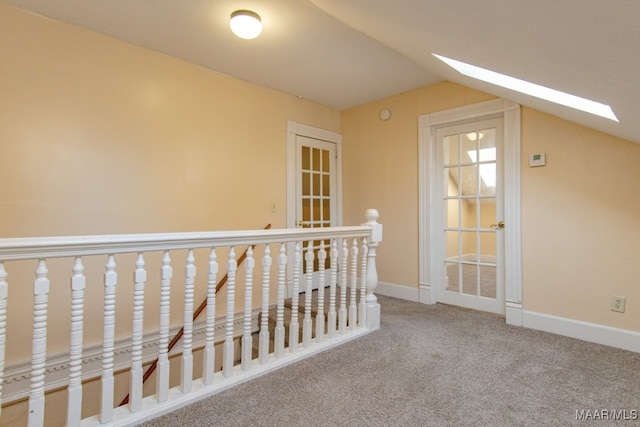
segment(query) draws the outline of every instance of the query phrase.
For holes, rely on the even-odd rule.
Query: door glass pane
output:
[[[302,172],[302,196],[309,196],[311,193],[310,174],[306,172]]]
[[[480,232],[480,258],[483,263],[488,263],[495,264],[495,258],[497,254],[496,233],[495,231]]]
[[[480,161],[496,161],[496,149],[495,151],[496,143],[496,131],[495,127],[490,129],[485,129],[481,131],[482,137],[479,141]]]
[[[456,231],[445,231],[445,248],[446,258],[452,260],[457,260],[459,256],[459,246],[460,232]]]
[[[310,170],[310,148],[308,147],[303,146],[301,152],[302,150],[301,159],[302,165],[301,165],[303,170]]]
[[[318,199],[314,199],[313,202],[313,221],[319,221],[321,218],[321,207],[320,200]]]
[[[480,221],[479,228],[486,229],[490,229],[492,224],[498,223],[497,222],[496,207],[495,198],[482,198],[479,205],[480,213]]]
[[[316,171],[320,171],[321,169],[320,162],[321,164],[321,158],[320,149],[314,148],[313,151],[313,160],[312,158],[313,164],[313,170]]]
[[[470,132],[461,135],[462,155],[462,162],[464,163],[477,162],[477,142],[478,132]]]
[[[479,165],[479,170],[481,186],[480,195],[495,196],[496,192],[496,182],[497,178],[496,169],[496,163],[488,163]]]
[[[450,168],[444,168],[444,181],[443,179],[444,186],[444,191],[445,197],[457,197],[460,195],[458,187],[459,181],[459,167],[454,167]]]
[[[444,264],[445,286],[445,290],[455,292],[460,292],[459,263],[455,262],[445,262]]]
[[[311,216],[310,199],[306,198],[302,198],[302,221],[304,222],[303,227],[306,227],[304,228],[311,226],[307,223],[311,220]]]
[[[461,263],[462,275],[462,293],[470,295],[478,295],[478,265],[474,263],[468,263],[465,262]]]
[[[445,166],[450,165],[457,165],[459,162],[459,135],[452,135],[450,136],[445,136],[443,139],[443,163]]]
[[[478,171],[477,166],[473,165],[471,166],[465,166],[461,167],[462,191],[462,196],[474,196],[478,194]]]
[[[313,195],[316,196],[320,196],[321,192],[320,181],[321,176],[317,173],[313,173]]]
[[[474,262],[476,257],[477,249],[477,233],[474,231],[462,231],[462,246],[461,253],[463,260],[468,261]]]
[[[456,228],[460,227],[459,199],[447,199],[444,204],[445,208],[445,228]]]
[[[478,162],[483,163],[479,166],[480,184],[480,194],[494,196],[496,193],[496,182],[497,178],[496,167],[497,154],[496,145],[496,130],[495,128],[480,130],[482,137],[479,141]]]
[[[327,197],[330,196],[330,175],[326,174],[322,176],[322,195]]]
[[[477,228],[478,224],[477,219],[477,212],[478,206],[477,199],[473,198],[474,199],[461,199],[461,213],[462,227],[469,229],[469,228],[473,229]]]
[[[329,150],[322,150],[322,171],[325,172],[330,172],[330,154]]]
[[[323,199],[322,204],[323,202],[323,209],[322,207],[323,212],[322,219],[325,221],[329,221],[330,219],[330,199]]]
[[[481,265],[480,268],[480,295],[484,297],[492,298],[496,298],[496,266],[491,266]]]

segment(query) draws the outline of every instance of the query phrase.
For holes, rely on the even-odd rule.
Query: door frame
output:
[[[433,234],[434,220],[433,208],[436,204],[434,183],[430,175],[435,167],[436,133],[434,128],[445,125],[452,125],[466,121],[494,117],[502,115],[504,120],[504,150],[503,163],[504,219],[506,226],[504,230],[505,303],[506,323],[514,325],[522,326],[522,271],[521,238],[521,124],[520,105],[504,99],[497,99],[419,116],[418,148],[419,154],[419,301],[426,304],[434,304],[438,302],[437,288],[434,283],[433,270],[438,255],[431,248],[437,247],[436,238]]]

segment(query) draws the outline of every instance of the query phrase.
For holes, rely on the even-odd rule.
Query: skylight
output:
[[[496,187],[496,167],[495,163],[479,164],[479,171],[481,179],[487,187]],[[480,162],[496,160],[496,148],[494,147],[481,149],[479,151]],[[477,162],[476,152],[474,149],[467,152],[473,163]]]
[[[433,55],[464,75],[496,85],[512,90],[579,110],[618,122],[619,121],[609,105],[604,104],[543,86],[499,73],[439,55],[434,53]]]

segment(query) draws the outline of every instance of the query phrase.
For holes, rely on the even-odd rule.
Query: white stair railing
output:
[[[220,232],[0,239],[0,402],[4,406],[28,397],[24,420],[30,426],[43,426],[48,393],[66,386],[68,396],[64,419],[56,420],[56,424],[77,425],[133,425],[363,335],[380,327],[380,307],[373,293],[377,285],[376,249],[383,236],[376,210],[368,210],[363,226]],[[30,361],[4,359],[14,327],[7,319],[7,311],[11,309],[10,287],[24,287],[24,283],[12,282],[13,271],[22,278],[26,260],[33,261],[32,346]],[[59,324],[48,324],[48,317],[60,307],[49,306],[49,297],[60,293],[59,284],[67,279],[71,285],[68,343],[67,351],[47,353],[48,337],[60,345]],[[84,299],[96,284],[91,279],[88,257],[103,259],[101,301]],[[216,307],[216,282],[219,258],[226,259],[227,272],[226,303]],[[103,312],[101,336],[84,336],[86,312]],[[155,360],[157,364],[155,394],[145,395],[143,383],[144,364]],[[194,296],[199,288],[207,297],[207,311],[204,321],[193,321]],[[73,263],[66,279],[59,278],[60,271],[49,273],[48,264],[67,257]],[[132,321],[128,338],[118,338],[115,323],[129,309]],[[118,372],[126,372],[129,395],[125,405],[115,406],[124,396],[116,396]],[[167,344],[172,331],[179,327],[185,330],[178,353],[169,351]],[[181,300],[183,323],[171,326],[171,301]],[[288,286],[293,297],[288,339],[286,344],[285,295]],[[123,254],[135,255],[135,265],[127,272],[117,259]],[[100,381],[100,393],[87,393],[83,382],[92,379]],[[238,267],[236,251],[248,247],[244,270]],[[118,294],[128,288],[131,293],[130,305],[120,306]],[[194,353],[202,349],[202,369],[194,368]],[[222,362],[215,364],[215,344],[221,345]],[[182,270],[173,264],[186,250],[186,259]],[[302,325],[299,321],[300,299],[298,291],[304,291]],[[179,383],[172,386],[170,372],[179,369]],[[146,294],[152,295],[156,289],[160,300],[149,304]],[[275,314],[275,325],[270,332],[268,319],[271,309]],[[197,257],[197,250],[208,250],[202,262]],[[329,260],[328,283],[325,283],[325,259]],[[157,255],[161,255],[157,270],[151,268]],[[150,315],[160,322],[146,327]],[[319,288],[315,303],[311,291],[315,285]],[[318,270],[319,284],[313,282],[314,270]],[[206,266],[200,274],[197,266],[200,261]],[[174,277],[174,271],[181,271],[184,278]],[[292,254],[287,253],[287,244],[293,244]],[[330,297],[325,308],[326,291]],[[254,353],[254,336],[258,345]]]

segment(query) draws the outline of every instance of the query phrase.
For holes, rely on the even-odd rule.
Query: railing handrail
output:
[[[73,236],[6,238],[0,239],[0,262],[18,260],[65,257],[142,252],[220,247],[227,246],[262,244],[277,242],[289,242],[351,237],[365,237],[371,234],[371,226],[346,226],[323,228],[248,230],[201,232],[130,234]]]
[[[37,260],[33,283],[31,368],[29,378],[28,425],[44,426],[47,385],[67,383],[67,424],[72,426],[105,424],[130,425],[147,420],[161,411],[167,411],[366,334],[380,328],[380,306],[374,293],[377,284],[376,249],[382,240],[382,225],[377,222],[378,212],[371,208],[365,213],[366,223],[360,226],[292,229],[223,231],[179,233],[10,238],[0,239],[0,386],[3,378],[7,332],[8,292],[12,278],[12,261]],[[50,295],[61,281],[55,262],[50,276],[48,265],[50,258],[75,258],[70,272],[70,338],[66,366],[55,379],[47,373],[47,331],[59,332],[61,321],[48,323],[49,308],[59,308],[57,297],[49,301]],[[84,347],[85,310],[95,310],[102,301],[103,312],[102,350],[99,365],[101,390],[98,413],[82,419]],[[114,406],[116,355],[125,348],[115,345],[118,298],[118,275],[126,270],[134,276],[127,281],[125,298],[133,293],[130,303],[121,308],[131,308],[131,341],[125,345],[131,361],[125,363],[130,371],[129,406]],[[194,378],[194,337],[193,306],[196,284],[196,264],[204,259],[208,249],[206,276],[208,307],[203,339],[202,376]],[[184,323],[183,351],[180,360],[180,384],[172,388],[168,345],[171,317],[171,296],[176,280],[184,283],[183,311]],[[143,385],[145,350],[144,318],[157,312],[160,316],[156,338],[148,354],[157,352],[159,360],[155,395],[145,396]],[[92,255],[104,257],[103,298],[91,299],[91,304],[85,308],[87,282],[96,283],[92,278],[96,266],[84,258]],[[218,254],[227,265],[229,277],[224,305],[215,305],[216,280],[219,269]],[[315,258],[321,272],[318,285],[325,294],[318,298],[318,309],[314,315],[312,296]],[[153,280],[153,291],[160,290],[159,297],[151,302],[157,309],[146,311],[145,290],[148,280]],[[284,303],[289,284],[293,295],[291,323],[285,326]],[[187,252],[185,261],[179,253],[176,264],[184,264],[182,279],[173,276],[172,251]],[[137,254],[135,266],[116,264],[117,254]],[[236,252],[248,249],[244,272],[238,275]],[[159,290],[157,279],[148,279],[147,274],[156,264],[162,251]],[[261,292],[260,322],[254,326],[257,315],[254,290]],[[29,267],[17,262],[16,287]],[[275,297],[276,322],[272,332],[268,316]],[[297,316],[301,303],[298,293],[304,290],[304,319]],[[217,308],[224,308],[224,322],[216,317]],[[257,355],[253,348],[255,332],[259,332]],[[328,312],[323,312],[326,292],[329,296]],[[222,364],[215,360],[220,349],[222,353]],[[237,307],[245,307],[240,318]],[[68,375],[68,380],[61,382],[59,377]],[[262,245],[254,253],[253,245]],[[273,351],[270,338],[273,334]]]
[[[149,367],[147,367],[144,373],[142,382],[144,384],[156,369],[159,361],[159,356],[152,363]],[[179,330],[174,336],[168,345],[167,351],[170,352],[172,350],[182,337],[184,333],[184,326],[179,329]],[[192,316],[194,323],[207,306],[208,300],[208,296],[206,296],[196,310],[194,312]],[[215,294],[216,296],[228,280],[229,276],[228,271],[221,280],[219,280],[215,288]],[[240,266],[247,257],[248,247],[237,260],[237,265]],[[126,405],[129,401],[130,394],[128,393],[125,398],[121,402],[119,406]],[[264,229],[265,230],[271,229],[271,224],[267,224]],[[256,245],[251,245],[252,250]]]

